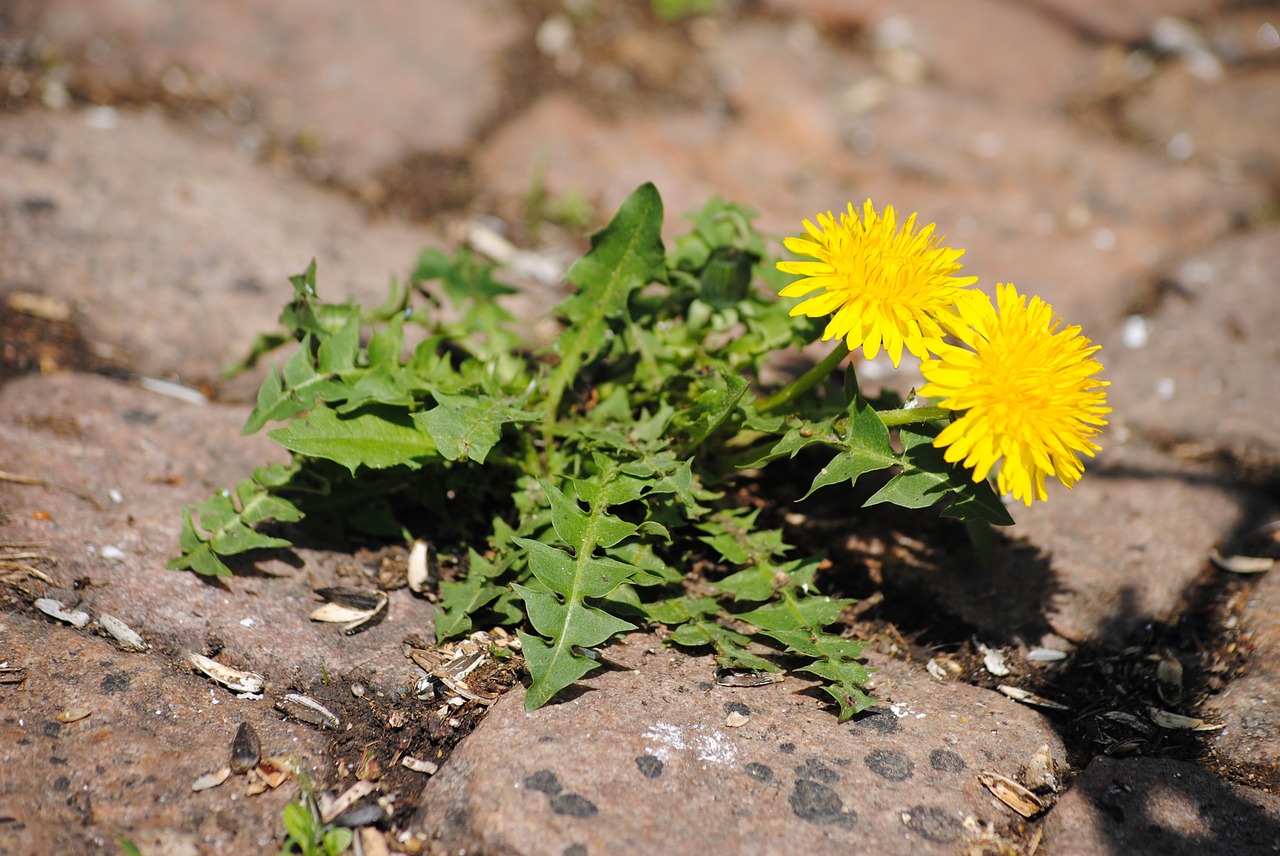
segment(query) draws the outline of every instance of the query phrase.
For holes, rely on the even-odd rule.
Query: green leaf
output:
[[[440,601],[435,618],[435,628],[437,643],[470,632],[473,628],[472,616],[495,600],[507,589],[497,582],[509,569],[516,554],[509,552],[501,562],[491,562],[472,549],[468,551],[467,573],[460,581],[442,581],[439,586]]]
[[[282,814],[282,822],[286,832],[293,841],[304,848],[304,853],[308,849],[313,849],[316,836],[315,822],[310,811],[299,802],[292,802],[285,805]]]
[[[758,627],[771,635],[775,632],[821,628],[835,620],[852,600],[818,596],[798,600],[789,598],[779,603],[771,604],[739,614],[735,617]]]
[[[686,455],[699,446],[724,423],[737,408],[739,401],[749,387],[748,380],[738,375],[717,373],[704,379],[704,386],[684,412],[677,417],[673,427],[686,436],[681,446]]]
[[[888,468],[900,462],[890,443],[888,430],[875,410],[859,396],[853,404],[851,416],[845,428],[842,451],[824,468],[815,477],[805,498],[821,487],[847,481],[852,485],[864,474]]]
[[[480,394],[466,396],[434,393],[438,405],[430,411],[414,414],[413,421],[430,435],[441,455],[448,460],[471,460],[482,464],[488,454],[501,438],[501,428],[504,424],[533,421],[539,417],[511,406],[508,402]]]
[[[346,317],[341,328],[335,333],[326,337],[321,341],[317,350],[317,369],[320,374],[333,374],[354,367],[359,348],[360,320],[359,308],[355,306],[346,307]]]
[[[354,834],[350,829],[335,827],[327,830],[322,838],[322,846],[326,856],[338,856],[348,850],[352,845]]]
[[[555,642],[549,643],[538,637],[520,632],[522,649],[532,680],[526,699],[526,708],[532,710],[545,704],[558,693],[599,664],[576,650],[590,648],[621,632],[634,629],[635,625],[587,605],[578,598],[562,604],[554,594],[539,591],[515,583],[512,588],[524,601],[529,621],[540,634],[553,637]]]
[[[559,306],[569,323],[554,344],[561,360],[549,379],[546,397],[547,433],[558,417],[561,398],[576,376],[580,367],[597,353],[605,342],[611,321],[619,320],[625,312],[629,295],[650,282],[666,280],[665,255],[661,236],[663,209],[661,197],[653,184],[647,182],[630,195],[607,226],[592,236],[590,251],[570,268],[566,277],[579,291]]]
[[[584,512],[578,504],[549,482],[540,480],[551,506],[553,526],[561,539],[580,554],[597,546],[607,548],[615,545],[636,533],[638,527],[602,510],[606,502],[601,499],[593,504],[591,513]]]
[[[355,415],[342,416],[328,407],[318,406],[306,416],[268,434],[275,442],[298,454],[331,460],[347,468],[353,476],[361,465],[375,470],[402,465],[417,470],[424,459],[438,456],[437,449],[430,436],[403,410],[377,406],[367,408]]]

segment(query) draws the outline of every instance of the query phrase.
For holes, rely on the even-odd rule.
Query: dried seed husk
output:
[[[732,711],[727,716],[725,722],[726,727],[735,728],[740,727],[746,724],[750,721],[750,716],[737,711]]]
[[[784,678],[781,673],[769,672],[751,669],[717,668],[715,675],[715,682],[721,686],[736,687],[758,687],[781,682]]]
[[[1183,695],[1183,668],[1181,662],[1174,658],[1166,656],[1159,661],[1156,671],[1157,693],[1165,704],[1177,706],[1181,703]]]
[[[422,593],[428,586],[431,574],[431,549],[426,541],[419,539],[414,542],[409,554],[407,564],[407,579],[409,588],[415,593]]]
[[[364,611],[378,608],[386,598],[385,592],[375,589],[366,589],[343,586],[335,586],[318,589],[314,592],[326,601],[355,609]]]
[[[275,707],[293,718],[316,727],[332,729],[337,729],[341,723],[340,719],[328,709],[311,697],[294,693],[288,693],[280,700],[276,702]]]
[[[992,771],[981,771],[978,777],[981,784],[985,787],[998,799],[1007,806],[1024,817],[1029,819],[1045,811],[1047,806],[1041,798],[1014,780]]]
[[[1055,711],[1069,711],[1070,708],[1057,702],[1034,694],[1020,688],[1001,684],[998,688],[999,692],[1016,701],[1027,705]]]
[[[78,706],[63,710],[55,717],[58,722],[66,724],[76,722],[86,718],[92,714],[91,709],[82,706]]]
[[[1030,788],[1037,791],[1052,790],[1057,790],[1059,784],[1056,774],[1056,765],[1048,744],[1042,744],[1038,749],[1024,765],[1021,771],[1021,779]]]
[[[259,764],[247,772],[247,782],[245,792],[246,796],[252,796],[278,787],[292,776],[293,772],[292,762],[286,757],[269,757],[261,760]]]
[[[229,767],[224,767],[214,772],[205,774],[197,778],[193,783],[191,788],[193,792],[197,792],[209,789],[221,785],[230,777],[231,771]]]
[[[1224,558],[1216,548],[1211,551],[1210,556],[1212,563],[1220,569],[1239,574],[1247,574],[1266,573],[1275,567],[1277,560],[1273,558],[1235,555]]]
[[[991,674],[998,677],[1010,675],[1010,670],[1007,664],[1004,652],[989,647],[981,643],[976,644],[983,657],[984,668]]]
[[[353,829],[371,826],[380,822],[385,819],[387,813],[378,802],[370,801],[356,805],[335,817],[332,822],[335,826]]]
[[[190,653],[189,660],[197,669],[218,683],[237,693],[256,695],[262,692],[264,684],[263,677],[253,672],[235,669],[198,654]]]
[[[1182,715],[1152,707],[1148,707],[1148,714],[1152,722],[1161,728],[1169,730],[1187,730],[1200,732],[1221,730],[1226,724],[1210,724],[1201,719]]]
[[[401,760],[401,765],[412,771],[422,773],[426,775],[432,775],[438,771],[439,767],[438,763],[425,759],[420,759],[410,756],[404,756]]]
[[[1142,748],[1147,744],[1146,738],[1136,737],[1132,737],[1122,740],[1116,741],[1105,747],[1103,751],[1104,755],[1115,757],[1123,757],[1134,754],[1140,753]]]
[[[373,625],[384,616],[389,603],[389,598],[386,592],[378,590],[367,590],[342,587],[319,589],[316,593],[325,598],[327,602],[313,611],[310,616],[311,621],[315,621],[344,624],[343,631],[345,635],[353,635]]]
[[[65,622],[79,629],[83,629],[90,621],[90,614],[81,610],[67,609],[61,601],[50,598],[39,598],[34,601],[34,606],[43,613],[58,620]]]
[[[239,726],[232,742],[230,761],[231,770],[235,773],[242,774],[257,766],[261,759],[261,749],[259,737],[248,721],[243,721]]]
[[[116,641],[117,645],[122,651],[141,652],[147,651],[149,647],[140,635],[122,621],[109,614],[100,614],[98,620],[101,627]]]
[[[1031,662],[1039,662],[1046,663],[1062,661],[1068,657],[1067,652],[1052,648],[1042,647],[1035,647],[1028,650],[1026,655],[1026,659]]]
[[[1104,719],[1125,726],[1146,736],[1149,736],[1155,732],[1150,723],[1135,715],[1120,711],[1109,711],[1098,715]]]
[[[319,805],[322,823],[331,823],[334,818],[345,812],[358,801],[374,791],[376,787],[371,780],[359,780],[348,789],[336,798],[322,798]]]

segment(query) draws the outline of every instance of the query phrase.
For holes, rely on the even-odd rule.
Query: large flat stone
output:
[[[1280,797],[1226,783],[1192,765],[1171,760],[1139,758],[1121,761],[1099,756],[1089,765],[1049,815],[1044,825],[1044,852],[1057,854],[1122,853],[1137,856],[1235,856],[1239,854],[1274,852],[1280,845]]]
[[[1242,471],[1264,482],[1280,465],[1280,430],[1274,416],[1280,412],[1280,386],[1273,380],[1280,352],[1276,335],[1275,272],[1280,265],[1280,227],[1267,226],[1220,241],[1186,258],[1175,269],[1156,306],[1129,321],[1133,347],[1125,347],[1123,335],[1110,335],[1106,355],[1110,375],[1115,380],[1110,394],[1117,412],[1132,429],[1165,444],[1181,444],[1205,458],[1221,452],[1233,459]]]
[[[1243,773],[1273,787],[1280,781],[1280,725],[1275,714],[1280,700],[1280,577],[1274,569],[1260,580],[1249,594],[1243,613],[1239,617],[1242,644],[1247,646],[1248,656],[1243,673],[1237,677],[1220,693],[1210,698],[1200,712],[1203,717],[1224,728],[1210,736],[1209,742],[1215,755],[1228,765],[1241,769]]]
[[[868,198],[935,223],[954,246],[966,248],[965,272],[980,277],[985,288],[1009,280],[1051,302],[1062,316],[1091,330],[1102,329],[1149,294],[1151,282],[1188,250],[1226,234],[1239,219],[1251,216],[1268,197],[1265,186],[1220,183],[1206,165],[1169,163],[1163,156],[1092,135],[1063,118],[940,87],[896,84],[880,75],[864,52],[823,41],[791,46],[774,25],[748,21],[726,23],[709,50],[733,114],[705,108],[629,111],[613,118],[597,117],[567,94],[550,93],[505,123],[479,149],[474,163],[481,181],[495,187],[523,187],[535,168],[544,168],[549,192],[579,191],[609,212],[642,180],[656,181],[673,219],[716,193],[756,208],[761,228],[775,234],[795,234],[804,218]]]
[[[339,0],[292,6],[261,0],[237,0],[212,6],[201,2],[149,3],[110,0],[89,7],[73,2],[44,2],[32,40],[43,39],[74,61],[74,86],[105,97],[136,97],[139,89],[178,99],[214,95],[242,98],[231,112],[248,136],[264,132],[282,145],[311,151],[311,170],[334,175],[349,186],[359,187],[379,169],[418,152],[464,149],[498,105],[501,94],[502,54],[521,31],[520,19],[500,0],[460,4],[441,0],[406,5],[392,0],[377,0],[354,7]]]
[[[622,669],[602,669],[582,681],[582,690],[534,712],[525,712],[520,691],[507,694],[428,786],[416,825],[445,848],[521,854],[603,853],[708,852],[764,854],[856,849],[890,853],[953,854],[985,823],[1013,836],[1017,818],[977,782],[980,771],[993,770],[1015,779],[1042,745],[1061,763],[1063,747],[1044,717],[995,693],[965,685],[937,682],[915,666],[874,656],[881,707],[842,725],[806,682],[793,678],[764,688],[732,690],[713,683],[714,660],[663,650],[652,636],[633,635],[606,652]],[[726,717],[735,710],[750,717],[742,727],[728,727]]]
[[[41,292],[68,301],[82,317],[88,338],[137,372],[194,380],[212,380],[224,365],[245,355],[256,334],[277,329],[279,309],[293,297],[287,278],[317,259],[320,296],[337,302],[352,297],[369,306],[385,302],[392,275],[404,276],[430,238],[427,232],[398,222],[369,223],[359,205],[250,159],[153,113],[121,110],[114,112],[114,127],[92,127],[87,112],[43,113],[31,111],[0,120],[0,288]]]
[[[52,586],[33,580],[0,591],[6,610],[0,621],[0,661],[27,671],[23,685],[0,684],[0,725],[6,735],[0,754],[0,812],[13,819],[0,850],[13,840],[15,853],[84,852],[124,834],[148,853],[266,852],[281,838],[280,810],[297,792],[295,782],[262,796],[246,800],[241,777],[211,791],[191,792],[196,777],[226,765],[232,739],[241,719],[256,727],[265,755],[290,756],[322,787],[334,784],[334,748],[342,733],[320,732],[278,713],[272,705],[290,691],[314,695],[341,718],[345,729],[371,726],[379,740],[422,739],[416,725],[397,734],[385,724],[389,711],[401,708],[411,722],[421,706],[407,693],[422,673],[402,655],[402,640],[411,635],[431,639],[433,607],[403,590],[393,591],[385,620],[355,636],[344,636],[339,626],[308,621],[318,586],[341,584],[370,588],[377,570],[348,555],[299,548],[292,559],[242,567],[237,578],[218,583],[162,566],[176,552],[181,508],[247,476],[253,466],[285,456],[263,437],[239,437],[244,407],[190,405],[110,379],[80,375],[21,378],[0,389],[0,471],[41,480],[43,485],[0,481],[0,541],[37,545]],[[194,671],[187,656],[212,652],[225,665],[257,672],[266,680],[263,698],[240,698]],[[151,648],[147,653],[123,653],[97,629],[96,620],[107,612],[138,631]],[[57,623],[31,608],[38,594],[58,599],[96,619],[85,631]],[[90,710],[89,718],[60,726],[56,715],[77,706]],[[355,682],[367,688],[359,700],[348,689]]]

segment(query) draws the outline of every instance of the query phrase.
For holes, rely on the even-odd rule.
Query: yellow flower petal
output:
[[[823,339],[844,338],[851,351],[861,347],[869,360],[884,347],[896,368],[904,349],[923,359],[940,347],[943,336],[965,326],[963,311],[956,308],[977,278],[956,276],[963,252],[942,244],[932,223],[917,230],[914,212],[899,229],[896,210],[888,205],[881,217],[867,199],[859,217],[851,202],[838,221],[830,211],[802,223],[808,237],[788,237],[783,244],[792,252],[818,261],[779,261],[777,269],[802,277],[781,290],[784,297],[802,297],[821,291],[792,309],[790,314],[817,317],[834,314],[823,335]]]
[[[969,326],[964,340],[971,349],[942,344],[935,352],[939,358],[925,361],[920,368],[927,381],[919,394],[940,399],[940,406],[963,413],[940,432],[933,445],[945,449],[944,459],[972,468],[974,481],[980,481],[999,465],[997,485],[1002,494],[1009,493],[1026,504],[1047,498],[1046,477],[1053,476],[1070,489],[1083,474],[1082,456],[1092,456],[1100,448],[1093,440],[1107,423],[1106,382],[1095,377],[1103,368],[1092,356],[1100,349],[1081,335],[1078,325],[1061,329],[1050,305],[1036,296],[1028,300],[1011,284],[997,286],[997,304],[966,296],[957,307]]]

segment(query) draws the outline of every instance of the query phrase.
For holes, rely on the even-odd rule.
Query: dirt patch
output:
[[[25,374],[79,371],[124,375],[123,367],[96,352],[84,336],[74,310],[62,300],[45,295],[26,291],[10,291],[0,297],[0,383]],[[35,207],[43,204],[41,200],[28,200],[28,205]]]

